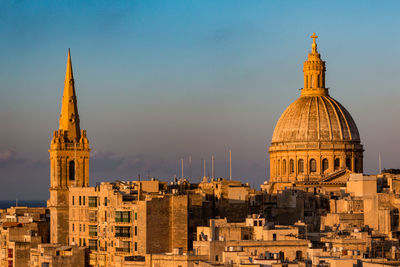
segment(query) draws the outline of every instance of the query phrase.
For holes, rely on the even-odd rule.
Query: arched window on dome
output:
[[[339,169],[340,165],[340,159],[338,158],[337,157],[334,161],[334,168],[335,170]]]
[[[299,159],[298,162],[298,171],[299,173],[303,173],[304,171],[304,161],[303,159]]]
[[[317,168],[316,160],[315,159],[311,159],[310,162],[310,172],[312,173],[316,172]]]
[[[277,166],[277,175],[280,176],[281,170],[280,171],[281,165],[280,159],[279,161],[278,159]]]
[[[294,173],[294,161],[295,160],[291,159],[289,164],[290,166],[289,167],[290,169],[290,173]]]
[[[287,160],[283,159],[282,164],[282,174],[285,175],[286,173],[286,161]]]
[[[346,158],[346,166],[349,170],[353,170],[351,168],[351,159],[350,158]]]
[[[328,170],[329,166],[328,159],[326,159],[326,158],[322,160],[322,172],[326,172],[324,171]]]

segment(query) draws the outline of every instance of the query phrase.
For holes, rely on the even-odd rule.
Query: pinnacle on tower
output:
[[[75,140],[79,141],[80,137],[80,124],[78,111],[77,106],[77,100],[75,90],[71,59],[70,50],[68,50],[68,57],[66,71],[64,86],[64,91],[62,101],[62,107],[60,117],[59,125],[59,129],[64,131],[69,141]]]

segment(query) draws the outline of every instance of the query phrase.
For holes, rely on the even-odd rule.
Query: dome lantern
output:
[[[308,60],[304,62],[303,73],[304,71],[304,87],[301,92],[301,96],[317,95],[321,96],[324,95],[328,95],[328,90],[325,86],[325,70],[326,72],[325,61],[321,60],[320,55],[317,50],[317,46],[316,39],[318,37],[314,32],[311,37],[313,40],[311,54],[310,52],[308,56]]]

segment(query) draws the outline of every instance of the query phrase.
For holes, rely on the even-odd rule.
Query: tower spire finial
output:
[[[312,48],[312,53],[317,53],[317,47],[316,40],[318,37],[315,33],[315,31],[311,37],[313,39]]]
[[[64,90],[62,102],[62,107],[60,117],[60,124],[59,129],[64,131],[68,131],[68,138],[71,142],[75,139],[80,140],[80,133],[79,116],[77,106],[77,100],[75,91],[73,74],[71,58],[70,49],[68,49],[68,55],[66,71],[64,86]]]

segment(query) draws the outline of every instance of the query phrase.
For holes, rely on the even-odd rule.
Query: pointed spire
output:
[[[60,122],[59,129],[68,132],[67,136],[70,141],[76,140],[79,141],[80,137],[80,133],[79,116],[77,106],[77,100],[75,90],[71,59],[70,50],[68,50],[68,57],[66,71],[64,86],[64,90],[62,102],[62,107],[60,117]]]

